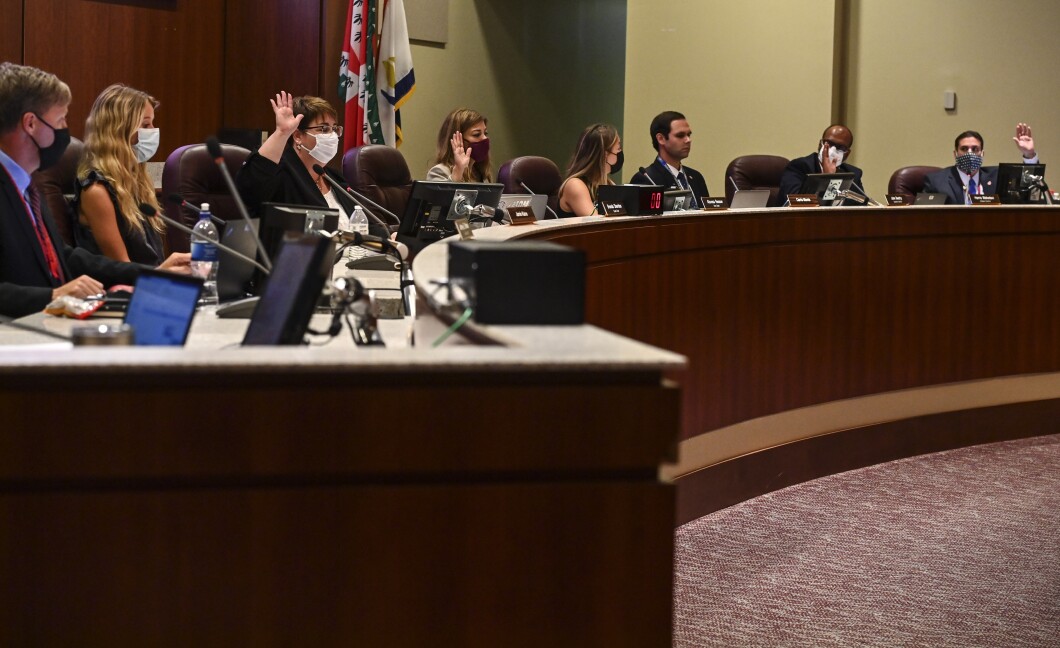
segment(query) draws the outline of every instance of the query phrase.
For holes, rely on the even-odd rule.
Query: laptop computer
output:
[[[217,286],[219,301],[223,303],[243,298],[254,293],[253,281],[257,269],[250,263],[219,250],[220,262],[217,275]],[[241,218],[226,223],[220,242],[252,259],[257,258],[256,232]],[[250,219],[256,229],[258,219]]]
[[[949,199],[946,193],[935,193],[921,192],[916,195],[913,204],[917,206],[934,205],[945,205]]]
[[[503,194],[498,205],[498,209],[506,209],[510,207],[525,207],[529,206],[532,209],[535,219],[539,221],[547,218],[546,204],[548,196],[544,194]]]
[[[123,320],[134,328],[134,344],[139,345],[166,346],[184,346],[203,286],[203,279],[150,269],[140,271]]]
[[[331,271],[335,245],[329,239],[318,236],[308,236],[297,239],[288,239],[282,243],[273,263],[273,269],[263,289],[241,345],[295,345],[302,344],[308,324],[321,293],[325,282]]]
[[[746,189],[735,192],[729,207],[731,209],[758,209],[765,208],[768,204],[770,196],[770,190],[766,189]]]

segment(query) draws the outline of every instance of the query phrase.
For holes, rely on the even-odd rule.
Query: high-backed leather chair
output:
[[[171,194],[178,194],[192,204],[210,203],[212,214],[227,221],[240,218],[238,208],[214,160],[203,143],[181,146],[171,153],[164,164],[162,178],[162,200],[166,215],[192,227],[197,219],[197,215],[169,198]],[[222,152],[228,172],[234,177],[250,153],[246,148],[222,143]],[[188,234],[167,226],[167,240],[169,252],[188,251],[190,247]]]
[[[790,161],[786,158],[773,155],[748,155],[735,158],[726,168],[724,181],[726,204],[730,204],[735,190],[733,183],[741,190],[754,189],[770,189],[770,197],[767,207],[776,207],[783,204],[785,197],[779,196],[780,181],[784,170]]]
[[[521,185],[525,184],[534,194],[543,194],[548,196],[548,206],[554,210],[558,209],[558,194],[563,178],[556,164],[550,159],[537,156],[521,156],[503,163],[498,173],[498,182],[504,185],[504,193],[526,194],[528,190]]]
[[[384,145],[373,144],[351,148],[342,158],[343,175],[352,188],[393,213],[396,219],[373,208],[372,211],[395,232],[411,195],[412,177],[403,155],[395,148]]]
[[[77,167],[83,153],[84,146],[81,140],[71,137],[70,143],[57,164],[45,170],[35,172],[32,176],[32,182],[38,189],[42,198],[46,203],[63,240],[69,245],[74,246],[73,224],[77,216],[73,211],[72,202],[75,188]]]
[[[940,170],[942,167],[930,166],[908,166],[897,169],[891,176],[888,185],[888,194],[910,194],[915,195],[922,192],[925,184],[925,177],[929,174]]]

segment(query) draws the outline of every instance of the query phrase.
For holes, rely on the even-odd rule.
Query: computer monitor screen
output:
[[[1000,197],[1001,202],[1007,204],[1038,204],[1045,203],[1046,199],[1042,185],[1044,186],[1045,164],[1033,164],[1003,163],[998,167],[997,193]]]
[[[401,235],[415,238],[424,241],[432,241],[456,234],[456,229],[454,221],[463,216],[455,206],[460,205],[472,207],[481,205],[493,209],[497,208],[503,192],[503,185],[494,183],[471,183],[414,181],[409,201],[402,218],[399,231]],[[469,215],[469,220],[491,221],[493,217],[485,215]]]
[[[822,174],[808,174],[800,191],[803,194],[815,194],[818,198],[818,206],[837,206],[842,205],[845,199],[842,194],[849,190],[854,178],[854,173],[838,173]]]
[[[139,274],[124,317],[124,322],[133,326],[135,345],[166,346],[181,346],[185,343],[196,309],[203,285],[201,278],[145,269]]]
[[[302,343],[308,323],[330,271],[334,244],[328,239],[317,236],[307,236],[299,239],[289,239],[283,242],[274,260],[271,274],[265,285],[244,337],[242,345],[296,345]]]
[[[218,297],[221,302],[226,302],[244,298],[257,293],[256,286],[260,284],[256,279],[257,268],[253,264],[228,253],[223,250],[219,250],[220,263],[218,267],[217,280]],[[241,219],[226,222],[221,237],[221,243],[254,260],[258,256],[256,243],[258,219],[252,219],[250,223]]]
[[[259,232],[264,247],[270,258],[275,257],[285,236],[298,238],[313,230],[326,230],[332,233],[338,229],[339,209],[312,206],[272,203],[267,202],[262,204]]]

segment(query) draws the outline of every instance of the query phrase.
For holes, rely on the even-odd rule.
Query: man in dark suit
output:
[[[823,133],[818,146],[818,151],[807,156],[791,160],[783,172],[780,183],[779,196],[786,201],[788,195],[801,193],[807,175],[812,174],[853,173],[854,193],[864,194],[864,188],[861,169],[847,163],[853,144],[853,136],[850,130],[844,125],[835,124],[828,127]],[[864,204],[848,199],[843,202],[844,206]]]
[[[948,204],[972,204],[971,195],[994,195],[997,191],[998,166],[983,167],[985,146],[983,138],[978,132],[969,130],[958,135],[955,140],[955,148],[953,153],[955,165],[927,175],[923,191],[929,193],[942,193],[946,195]],[[1024,164],[1036,164],[1038,160],[1031,128],[1026,123],[1018,123],[1016,129],[1016,134],[1013,139],[1021,152]]]
[[[651,123],[650,130],[653,148],[657,151],[657,158],[652,164],[632,176],[630,182],[634,184],[658,185],[672,189],[688,189],[692,191],[693,199],[692,207],[702,206],[702,199],[709,195],[705,179],[701,173],[681,164],[690,154],[692,131],[684,115],[674,111],[666,111],[656,116]]]
[[[52,74],[27,66],[3,63],[0,67],[0,315],[18,317],[42,310],[54,298],[67,295],[81,298],[101,292],[105,285],[134,282],[142,265],[114,261],[64,244],[44,202],[31,182],[31,174],[58,161],[69,142],[66,116],[71,97],[69,87]],[[190,259],[186,253],[171,255],[159,268],[185,272],[189,271]]]

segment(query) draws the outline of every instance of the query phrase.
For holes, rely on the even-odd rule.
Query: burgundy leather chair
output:
[[[213,214],[226,221],[241,218],[238,208],[214,160],[203,144],[184,145],[172,152],[165,162],[162,175],[162,205],[167,216],[193,227],[198,215],[169,199],[170,194],[177,194],[192,204],[199,205],[204,202],[209,203]],[[234,178],[251,152],[247,149],[229,144],[221,144],[222,152],[228,171]],[[189,235],[174,228],[167,227],[167,246],[170,252],[184,252],[190,250]]]
[[[351,148],[343,157],[342,168],[344,177],[353,189],[392,212],[396,218],[380,212],[368,205],[372,212],[385,222],[392,231],[396,231],[411,195],[412,177],[404,157],[398,149],[384,145],[374,144]]]
[[[81,140],[71,137],[71,141],[58,163],[48,169],[32,173],[32,181],[46,203],[63,240],[69,245],[74,246],[73,225],[77,217],[73,209],[72,202],[75,188],[77,168],[83,153],[84,145]]]
[[[521,156],[503,163],[498,173],[498,182],[504,185],[504,193],[521,194],[529,193],[521,184],[524,184],[535,194],[543,194],[548,196],[547,204],[553,210],[558,209],[558,194],[563,178],[556,164],[547,158],[536,156]]]
[[[930,166],[908,166],[897,169],[891,176],[888,185],[888,194],[908,194],[915,195],[922,192],[925,184],[925,177],[929,174],[940,170],[942,167]]]
[[[779,196],[780,181],[784,170],[790,161],[786,158],[773,155],[748,155],[735,158],[726,168],[724,181],[726,204],[730,204],[735,190],[733,182],[742,190],[753,189],[770,189],[770,197],[767,207],[776,207],[783,204],[785,197]]]

